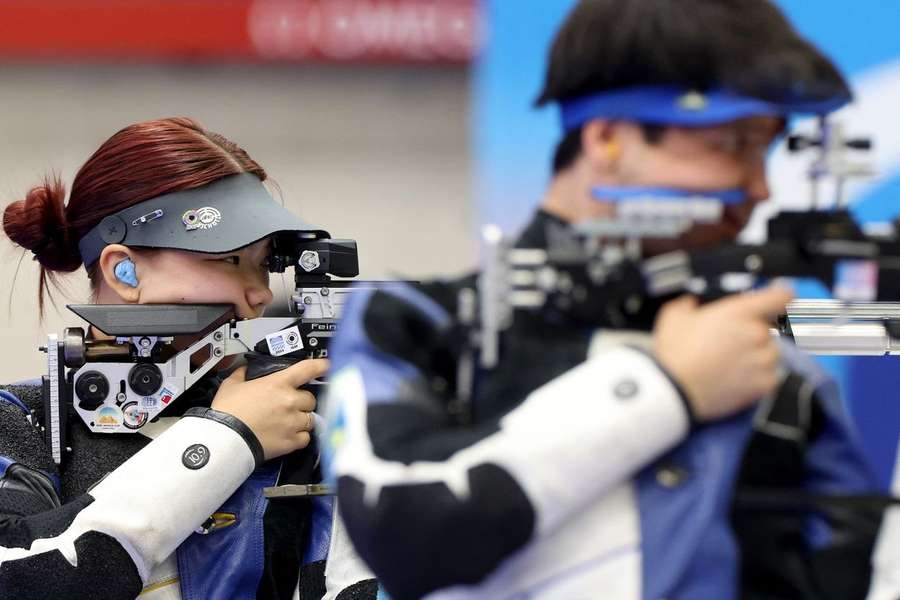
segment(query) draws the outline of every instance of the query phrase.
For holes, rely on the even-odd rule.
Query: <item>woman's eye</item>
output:
[[[231,263],[232,264],[236,266],[240,264],[240,257],[238,256],[231,256],[220,259],[220,260]]]

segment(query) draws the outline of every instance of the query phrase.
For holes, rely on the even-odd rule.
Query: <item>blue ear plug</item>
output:
[[[138,287],[138,281],[136,275],[134,263],[129,259],[125,259],[116,264],[114,271],[116,278],[121,282],[133,287]]]

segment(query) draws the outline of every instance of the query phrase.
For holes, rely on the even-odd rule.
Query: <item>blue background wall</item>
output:
[[[490,33],[484,54],[475,71],[475,113],[472,136],[475,146],[480,223],[497,223],[510,232],[521,226],[539,200],[547,182],[551,154],[559,135],[556,109],[533,110],[532,103],[540,89],[550,40],[575,0],[486,0]],[[858,98],[857,104],[840,115],[852,133],[876,134],[875,162],[880,173],[877,179],[848,188],[854,212],[863,220],[885,220],[900,212],[900,106],[900,2],[881,0],[780,0],[779,4],[802,33],[825,50],[852,79]],[[885,484],[889,479],[900,434],[900,357],[833,359],[823,361],[840,382],[866,448]],[[782,150],[775,150],[770,168],[774,205],[797,206],[798,196],[807,194],[801,166]],[[799,288],[804,297],[823,294],[822,290],[805,284]],[[749,226],[748,239],[760,236],[762,218]]]

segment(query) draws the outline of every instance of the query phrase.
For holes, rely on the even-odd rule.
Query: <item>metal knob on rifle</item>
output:
[[[857,138],[855,139],[845,140],[844,144],[848,148],[856,150],[871,150],[873,146],[873,141],[869,138]]]
[[[896,340],[900,339],[900,319],[893,318],[889,318],[884,320],[884,327],[886,332],[892,339]]]
[[[87,371],[79,376],[75,383],[75,394],[79,401],[79,407],[87,411],[93,411],[100,407],[104,402],[109,393],[109,383],[105,375],[98,371]]]
[[[801,134],[793,134],[788,136],[787,141],[787,147],[790,152],[797,152],[805,150],[812,147],[819,147],[823,144],[821,138],[818,138]]]
[[[151,396],[157,392],[162,385],[163,379],[161,371],[155,364],[149,363],[137,363],[130,371],[128,377],[128,383],[132,390],[137,394],[143,396]]]
[[[84,365],[86,361],[85,334],[83,328],[66,328],[64,331],[63,351],[64,363],[67,368],[79,368]]]
[[[793,134],[787,137],[787,147],[790,152],[799,152],[814,147],[820,147],[824,144],[822,138],[800,134]],[[847,139],[842,141],[843,146],[849,149],[858,150],[871,150],[873,146],[872,138],[856,138],[854,139]]]

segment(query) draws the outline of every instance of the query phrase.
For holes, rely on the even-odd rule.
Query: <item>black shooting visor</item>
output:
[[[85,266],[89,267],[97,261],[104,247],[110,244],[122,244],[130,247],[185,250],[207,253],[223,253],[237,250],[279,232],[296,232],[306,239],[330,238],[328,232],[313,226],[298,218],[274,200],[257,177],[249,172],[222,178],[202,187],[162,195],[137,204],[105,218],[79,241],[79,250]]]

